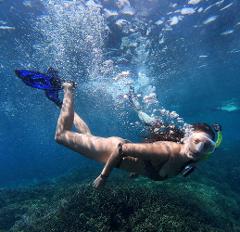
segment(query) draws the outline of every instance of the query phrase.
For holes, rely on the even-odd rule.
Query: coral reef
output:
[[[185,232],[190,231],[214,231],[218,232],[229,231],[240,231],[240,223],[238,219],[240,214],[238,206],[240,202],[240,198],[236,196],[229,190],[227,195],[214,182],[207,179],[201,181],[198,177],[186,179],[181,178],[176,178],[170,181],[160,182],[151,182],[144,178],[139,178],[129,181],[128,177],[122,172],[115,172],[105,187],[99,191],[92,188],[90,180],[97,174],[97,170],[86,172],[82,171],[38,186],[31,186],[20,189],[11,189],[1,190],[0,195],[0,231],[21,232],[66,232],[103,231],[140,232],[181,231]]]

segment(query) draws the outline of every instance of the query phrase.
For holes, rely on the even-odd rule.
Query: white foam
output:
[[[113,80],[118,81],[119,80],[128,78],[130,76],[130,72],[128,69],[127,71],[123,71],[117,74],[113,79]]]
[[[174,119],[174,118],[178,118],[179,116],[175,111],[171,111],[173,112],[170,112],[170,117]]]
[[[220,11],[226,10],[227,9],[233,5],[233,2],[220,9]]]
[[[209,24],[213,22],[219,17],[217,16],[212,16],[208,18],[204,21],[203,20],[203,24],[207,25],[208,24]]]
[[[113,11],[106,9],[104,9],[104,14],[106,18],[118,16],[118,12],[117,11]]]
[[[170,4],[170,7],[174,8],[177,7],[178,4],[176,3],[172,3],[174,4]]]
[[[233,33],[234,31],[235,30],[231,29],[229,30],[228,30],[224,32],[221,33],[221,35],[225,36]]]
[[[144,72],[140,71],[138,73],[138,81],[137,79],[139,86],[143,87],[144,86],[148,86],[150,84],[150,80],[146,75]]]
[[[129,1],[127,0],[118,0],[116,3],[117,7],[120,9],[120,13],[126,15],[132,16],[135,15],[136,11],[131,5]]]
[[[160,25],[164,23],[164,20],[162,19],[160,19],[155,22],[156,25]]]
[[[166,24],[164,28],[163,27],[162,31],[172,31],[173,30],[171,26],[170,28],[170,25]]]
[[[0,24],[5,25],[7,24],[7,22],[2,20],[0,20]]]
[[[120,11],[122,14],[131,16],[135,15],[136,12],[134,8],[133,8],[129,5],[125,5],[121,11]]]
[[[178,16],[174,16],[172,17],[168,20],[170,25],[172,26],[178,24],[180,20],[182,20],[183,17]]]
[[[127,25],[128,21],[124,19],[118,19],[115,23],[118,27],[122,28],[123,26]]]
[[[165,42],[165,38],[166,37],[162,36],[159,41],[159,44],[163,44]]]
[[[224,3],[224,0],[222,0],[217,2],[214,4],[217,6],[219,6]]]
[[[91,7],[100,8],[104,7],[100,4],[97,4],[94,0],[90,0],[86,2],[86,6]]]
[[[207,55],[199,55],[199,58],[207,58],[209,56]]]
[[[194,8],[186,7],[184,9],[183,7],[180,11],[181,14],[184,15],[191,15],[195,13],[195,9]]]
[[[30,7],[31,9],[32,5],[32,2],[28,0],[24,0],[26,1],[23,1],[23,5],[26,7]]]
[[[149,27],[146,32],[146,36],[147,36],[151,33],[152,29],[153,28]]]
[[[206,8],[205,7],[204,14],[206,12],[216,5],[217,4],[214,4],[210,5]]]
[[[44,59],[38,59],[42,62],[51,62],[54,67],[58,67],[63,75],[66,79],[71,77],[74,72],[74,81],[79,82],[84,72],[89,79],[99,78],[102,74],[102,65],[104,61],[103,54],[104,41],[108,33],[106,27],[105,20],[99,5],[96,5],[94,1],[87,1],[87,5],[85,5],[80,1],[61,1],[63,0],[55,1],[44,1],[41,1],[45,8],[46,13],[40,16],[36,21],[34,28],[36,32],[41,34],[44,39],[37,45],[35,59],[39,57],[45,57],[46,61],[42,61]]]
[[[199,68],[203,68],[209,66],[206,64],[204,64],[198,67]]]
[[[189,0],[188,4],[194,5],[198,4],[203,0]]]
[[[158,103],[157,97],[155,92],[150,93],[149,95],[145,95],[143,98],[144,103],[149,105],[152,104]]]
[[[13,27],[2,25],[1,27],[0,25],[0,30],[15,30],[17,28]]]
[[[128,5],[126,6],[130,6],[131,5],[129,1],[127,0],[117,0],[116,3],[117,7],[120,9],[121,9],[125,6]]]
[[[239,49],[234,49],[230,51],[228,52],[230,53],[239,53],[240,51]]]

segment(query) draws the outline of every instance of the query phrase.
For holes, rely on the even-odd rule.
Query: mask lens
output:
[[[210,138],[206,137],[206,140],[204,146],[206,154],[207,153],[213,153],[214,152],[216,147],[216,143],[212,140]]]
[[[195,145],[196,151],[200,153],[202,152],[204,147],[204,143],[203,142],[199,142],[199,143]]]
[[[199,153],[213,153],[216,147],[216,143],[207,136],[203,135],[200,135],[202,136],[194,140],[195,150]]]

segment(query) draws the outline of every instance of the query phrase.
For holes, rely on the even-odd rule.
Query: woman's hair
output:
[[[180,143],[182,143],[182,139],[183,139],[185,135],[184,131],[180,129],[174,125],[164,125],[164,129],[160,128],[162,127],[153,126],[149,128],[149,131],[147,136],[144,141],[147,143],[150,143],[158,141],[170,141]],[[191,125],[193,130],[193,131],[197,131],[206,133],[211,136],[211,139],[215,140],[215,134],[211,126],[205,123],[196,123]]]
[[[210,139],[215,140],[215,135],[214,131],[211,126],[205,123],[195,123],[197,124],[192,124],[192,127],[194,131],[195,131],[203,132],[207,134],[212,138]]]

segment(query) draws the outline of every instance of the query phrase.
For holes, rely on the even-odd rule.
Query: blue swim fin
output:
[[[59,107],[61,107],[62,103],[62,102],[58,97],[58,91],[63,89],[62,85],[63,81],[59,76],[57,71],[54,69],[50,67],[47,72],[46,74],[34,71],[28,70],[15,70],[16,75],[27,85],[34,88],[45,90],[45,93],[48,99],[52,101]]]
[[[62,88],[62,81],[58,76],[55,70],[51,70],[50,69],[51,73],[44,74],[39,72],[27,70],[15,70],[16,75],[27,85],[32,87],[35,88],[46,90],[61,90]]]
[[[62,103],[63,103],[59,98],[58,90],[54,91],[56,90],[45,90],[45,94],[47,98],[53,102],[59,107],[61,108],[62,107]]]
[[[51,77],[54,78],[59,78],[58,72],[59,73],[57,70],[52,67],[49,67],[46,74]]]

